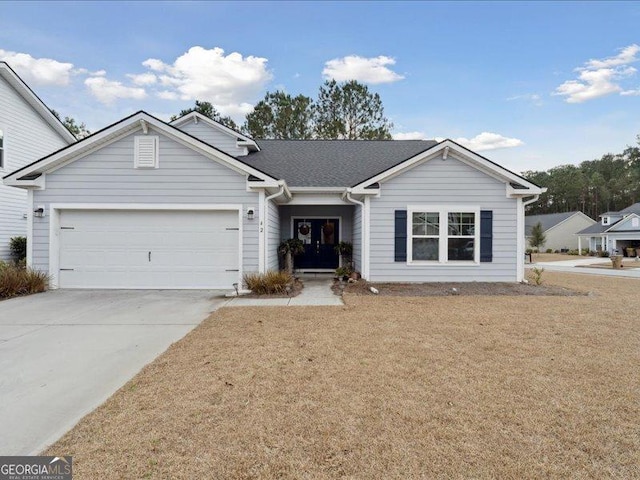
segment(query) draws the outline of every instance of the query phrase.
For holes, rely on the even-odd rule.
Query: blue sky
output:
[[[387,116],[395,123],[394,134],[399,138],[453,138],[515,171],[533,170],[598,158],[607,152],[620,153],[640,132],[640,32],[640,3],[624,2],[513,3],[419,2],[302,2],[188,3],[182,2],[4,3],[0,20],[0,60],[6,60],[51,108],[82,121],[94,131],[140,108],[164,118],[193,104],[194,99],[208,100],[237,120],[268,92],[278,88],[315,97],[318,87],[326,78],[360,80],[382,96]]]

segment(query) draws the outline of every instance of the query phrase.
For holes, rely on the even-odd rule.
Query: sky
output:
[[[324,80],[358,80],[380,95],[396,139],[453,139],[516,172],[547,169],[564,164],[576,164],[635,145],[640,126],[640,2],[187,2],[3,2],[0,18],[0,59],[10,64],[51,109],[85,123],[91,131],[98,130],[140,109],[164,119],[194,104],[196,99],[212,102],[220,112],[242,123],[245,114],[269,91],[281,90],[314,98]]]

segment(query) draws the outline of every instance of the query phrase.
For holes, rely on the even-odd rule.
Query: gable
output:
[[[3,142],[5,166],[4,171],[9,172],[21,167],[51,152],[69,144],[69,140],[64,138],[45,121],[40,115],[4,77],[0,74],[0,128],[3,132]]]
[[[209,159],[209,161],[221,164],[245,176],[249,176],[254,180],[261,183],[261,187],[278,186],[275,179],[218,149],[207,144],[143,112],[138,112],[70,146],[51,154],[4,177],[5,184],[21,187],[43,187],[45,174],[52,172],[105,147],[135,132],[142,134],[149,132],[162,135]]]
[[[608,232],[636,231],[640,231],[640,216],[635,214],[631,214],[615,224],[609,228]]]
[[[407,160],[356,185],[351,189],[357,193],[363,193],[369,188],[378,183],[384,183],[395,177],[406,173],[425,163],[432,163],[441,161],[445,162],[452,158],[457,160],[486,176],[491,177],[506,185],[508,194],[512,197],[538,195],[547,190],[539,186],[487,159],[447,139]]]
[[[147,135],[137,132],[132,132],[105,146],[47,173],[46,190],[50,194],[56,191],[102,197],[114,195],[139,195],[143,198],[150,197],[155,201],[162,201],[162,196],[170,194],[179,194],[187,198],[206,194],[207,190],[214,192],[220,189],[246,191],[246,176],[199,153],[163,134],[150,129]],[[135,163],[136,144],[141,139],[157,139],[158,151],[158,168],[136,168]]]
[[[245,156],[248,154],[248,147],[238,145],[238,136],[227,133],[220,130],[205,122],[201,121],[196,122],[192,119],[188,121],[175,126],[177,128],[201,140],[206,143],[215,147],[234,157]]]

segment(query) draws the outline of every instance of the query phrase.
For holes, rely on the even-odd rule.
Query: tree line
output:
[[[394,125],[384,116],[384,108],[379,94],[369,91],[368,87],[356,81],[338,82],[331,80],[320,86],[316,100],[300,94],[295,96],[280,90],[266,93],[265,97],[255,105],[253,111],[247,114],[243,125],[239,125],[227,116],[223,116],[208,102],[196,101],[194,107],[184,110],[170,119],[173,120],[191,112],[196,111],[229,127],[255,138],[272,139],[315,139],[384,140],[391,139],[391,131]]]
[[[529,180],[543,187],[547,187],[548,191],[540,196],[539,200],[528,207],[527,214],[559,213],[578,210],[595,219],[601,214],[607,211],[618,211],[640,200],[640,148],[636,146],[628,146],[623,152],[616,154],[605,154],[599,159],[582,162],[578,165],[561,165],[545,171],[525,171],[522,175]],[[640,134],[636,139],[640,146]]]

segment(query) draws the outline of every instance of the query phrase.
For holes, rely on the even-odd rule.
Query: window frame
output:
[[[409,205],[407,208],[407,257],[406,264],[416,266],[435,265],[458,266],[480,265],[480,207],[476,205],[433,205],[425,204],[423,205]],[[439,217],[438,256],[437,260],[413,260],[413,238],[435,238],[435,236],[429,235],[413,235],[413,217],[414,213],[438,213]],[[449,238],[472,238],[474,242],[474,253],[473,260],[448,260],[448,250]],[[466,236],[449,235],[449,213],[466,213],[474,215],[474,232],[473,236],[464,235]]]

